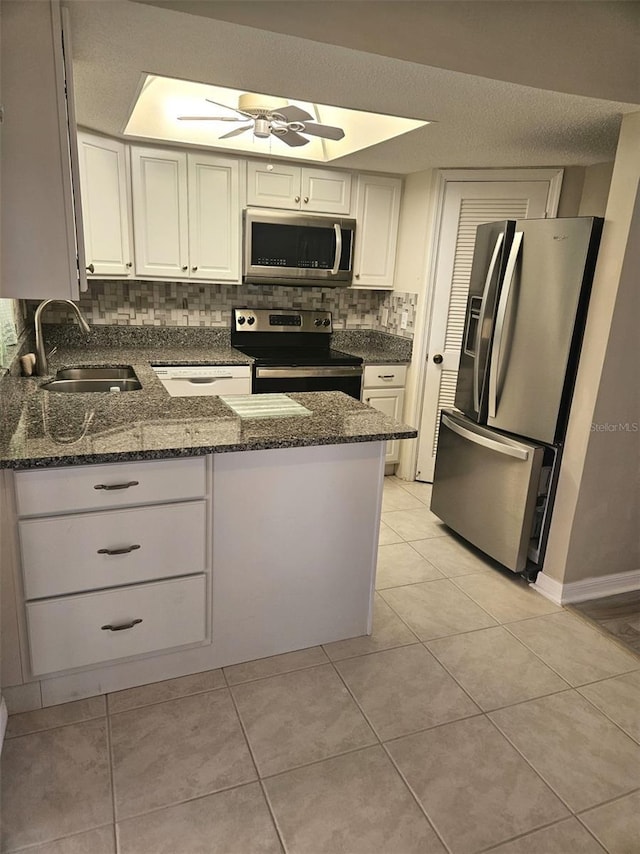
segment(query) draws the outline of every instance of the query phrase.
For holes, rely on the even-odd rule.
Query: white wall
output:
[[[640,223],[639,198],[640,164],[640,112],[625,116],[623,121],[607,206],[605,224],[593,286],[588,317],[544,567],[544,574],[562,583],[637,570],[640,566],[640,504],[639,499],[640,433],[623,431],[615,425],[640,423],[640,409],[638,341],[638,281],[640,277]],[[592,204],[593,197],[586,197],[585,204]],[[616,429],[595,426],[610,424]]]

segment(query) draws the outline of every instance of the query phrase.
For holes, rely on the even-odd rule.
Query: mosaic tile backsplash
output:
[[[369,329],[413,339],[417,304],[417,294],[387,291],[214,284],[208,285],[139,281],[96,280],[89,283],[89,291],[80,296],[79,305],[90,325],[230,327],[231,307],[320,309],[332,311],[334,329]],[[67,322],[69,315],[65,309],[52,306],[47,313],[47,322]],[[401,329],[402,312],[407,312],[407,329]],[[36,302],[28,306],[33,313]]]

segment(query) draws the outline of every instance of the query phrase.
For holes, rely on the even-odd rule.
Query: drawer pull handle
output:
[[[131,546],[115,549],[102,548],[97,551],[98,554],[113,555],[118,555],[127,554],[142,547],[138,544],[129,545]]]
[[[142,618],[137,618],[128,623],[119,625],[112,625],[110,624],[102,626],[100,630],[106,630],[114,632],[126,630],[133,628],[136,625],[142,623]]]
[[[100,484],[94,485],[94,489],[99,490],[113,490],[126,489],[140,484],[138,481],[133,480],[125,483],[115,484]]]
[[[392,379],[396,376],[393,374],[389,375],[378,375],[378,378],[381,379],[385,380],[390,379]]]

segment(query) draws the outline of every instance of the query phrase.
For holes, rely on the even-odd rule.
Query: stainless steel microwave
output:
[[[355,219],[262,209],[247,209],[244,213],[244,254],[243,281],[254,284],[287,284],[303,286],[348,286],[352,283],[355,228]]]

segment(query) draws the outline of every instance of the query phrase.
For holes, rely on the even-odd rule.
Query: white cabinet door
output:
[[[127,186],[126,153],[125,145],[115,140],[78,132],[78,144],[86,260],[88,273],[98,276],[129,276],[133,271],[130,235],[130,210]]]
[[[131,152],[135,250],[135,267],[137,275],[161,277],[173,279],[188,277],[188,213],[187,190],[187,154],[183,152],[137,147],[132,147]]]
[[[241,276],[240,257],[240,216],[239,161],[202,154],[188,154],[189,244],[189,278],[238,282]]]
[[[300,208],[301,197],[300,193],[301,175],[301,167],[282,164],[274,166],[265,162],[250,162],[247,166],[247,205],[252,206],[257,206],[296,210]]]
[[[262,162],[248,162],[247,205],[295,210],[306,210],[319,213],[349,214],[351,207],[351,173],[323,169],[317,169],[279,164],[275,166]]]
[[[86,290],[85,268],[81,218],[78,202],[79,188],[73,186],[77,164],[71,62],[65,67],[60,3],[54,0],[48,2],[27,3],[15,2],[2,4],[2,23],[0,52],[2,56],[2,102],[3,106],[1,176],[2,195],[0,296],[37,299],[55,298],[78,299],[79,290]],[[65,31],[65,47],[70,58],[69,32]]]
[[[318,169],[302,168],[301,197],[301,208],[308,211],[342,214],[349,215],[351,207],[351,177],[350,173]]]
[[[370,406],[397,420],[402,420],[404,405],[404,396],[405,392],[403,388],[383,388],[369,389],[365,388],[363,392],[363,401]],[[399,460],[399,440],[389,440],[386,446],[385,463],[397,463]]]
[[[371,175],[359,175],[358,180],[356,207],[356,225],[355,257],[353,287],[379,288],[392,289],[394,281],[395,263],[402,182],[400,179]]]

